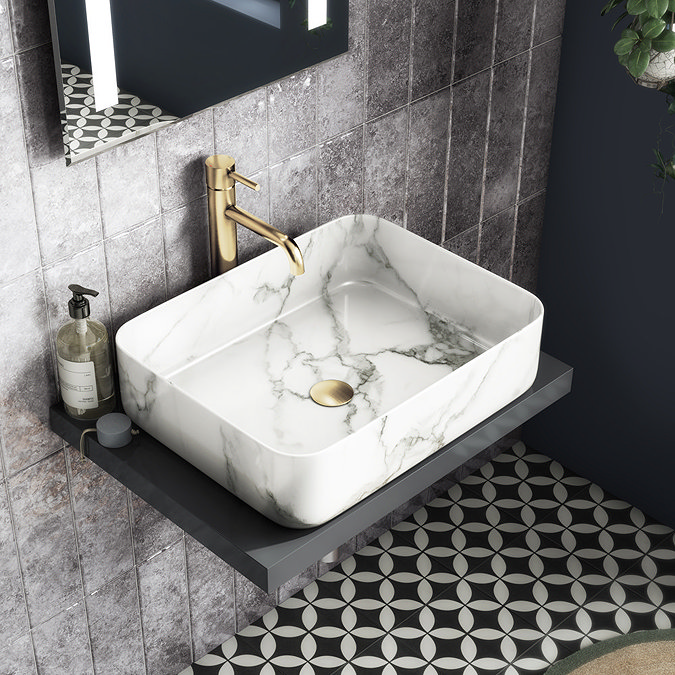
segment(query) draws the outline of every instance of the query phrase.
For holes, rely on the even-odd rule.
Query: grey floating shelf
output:
[[[131,490],[268,593],[405,502],[568,393],[571,388],[573,368],[542,352],[536,381],[527,392],[475,427],[353,507],[322,526],[307,530],[293,530],[278,525],[264,517],[143,431],[127,447],[112,449],[101,446],[92,434],[86,437],[86,453],[89,458]],[[91,422],[80,422],[69,417],[60,403],[50,408],[50,427],[69,444],[78,448],[81,432],[91,426]]]

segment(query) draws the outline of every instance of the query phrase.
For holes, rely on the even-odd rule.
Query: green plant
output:
[[[668,113],[675,116],[675,80],[649,82],[642,78],[656,53],[666,53],[675,51],[675,0],[609,0],[600,12],[603,16],[620,6],[623,10],[612,26],[612,30],[626,20],[628,25],[621,31],[621,36],[614,46],[614,51],[619,61],[639,84],[658,89],[667,96]],[[675,153],[669,160],[659,149],[653,150],[657,161],[651,165],[656,175],[663,180],[669,178],[675,180]]]
[[[675,8],[675,0],[609,0],[600,13],[604,15],[622,5],[623,11],[613,25],[612,29],[624,21],[628,21],[626,27],[613,48],[620,62],[636,80],[644,74],[650,63],[650,55],[652,51],[664,53],[675,50],[675,32],[671,30]]]

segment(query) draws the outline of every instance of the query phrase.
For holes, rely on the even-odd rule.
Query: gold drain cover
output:
[[[330,407],[335,407],[345,405],[352,399],[354,392],[352,387],[345,382],[339,380],[329,379],[317,383],[312,386],[309,393],[312,399],[319,405]]]

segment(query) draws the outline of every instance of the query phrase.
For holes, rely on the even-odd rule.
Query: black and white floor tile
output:
[[[178,119],[159,107],[123,90],[118,90],[119,103],[100,111],[95,110],[92,75],[72,64],[62,63],[62,74],[65,110],[62,116],[64,143],[72,159],[78,156],[82,156],[104,144],[113,141],[119,141],[136,134],[158,129]]]
[[[675,627],[675,536],[673,531],[548,458],[518,443],[384,534],[282,604],[186,669],[181,675],[332,675],[398,674],[449,675],[534,675],[544,673],[550,664],[594,642],[634,630]]]

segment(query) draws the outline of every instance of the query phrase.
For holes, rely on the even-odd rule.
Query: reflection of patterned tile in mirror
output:
[[[92,75],[84,72],[77,66],[63,62],[62,71],[65,105],[65,114],[62,113],[62,120],[66,160],[68,164],[87,158],[99,151],[104,144],[108,147],[134,138],[167,125],[180,118],[171,115],[157,106],[145,101],[134,95],[120,90],[118,104],[101,111],[95,111],[94,103]]]

